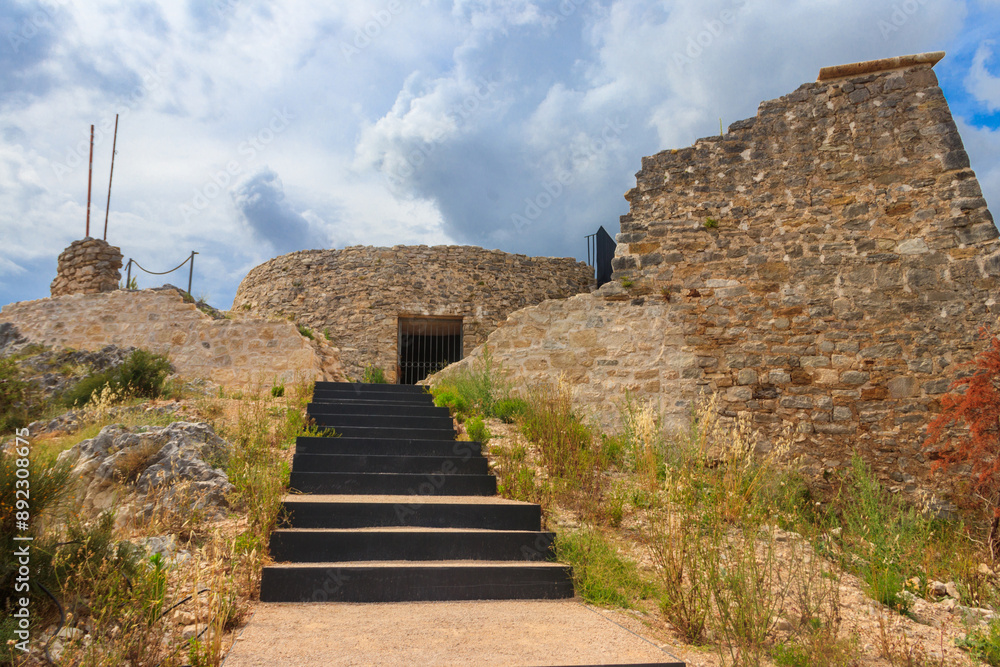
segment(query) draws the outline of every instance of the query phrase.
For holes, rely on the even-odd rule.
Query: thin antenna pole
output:
[[[91,199],[92,174],[93,168],[93,155],[94,133],[94,126],[93,123],[90,127],[90,154],[89,163],[88,186],[88,193],[86,219],[86,232],[85,236],[89,238],[89,227]]]
[[[113,146],[111,163],[111,167],[109,179],[109,186],[105,221],[104,226],[104,235],[103,240],[106,241],[107,235],[108,218],[110,206],[111,186],[112,185],[114,161],[116,144],[118,121],[118,114],[116,114],[116,120],[115,125]]]

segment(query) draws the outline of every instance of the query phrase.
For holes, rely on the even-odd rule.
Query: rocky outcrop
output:
[[[0,311],[0,326],[6,323],[16,326],[21,336],[31,342],[53,347],[95,351],[113,345],[123,348],[137,347],[168,356],[178,375],[187,378],[204,378],[228,386],[259,385],[270,386],[274,381],[283,382],[344,379],[338,352],[318,336],[315,341],[305,337],[289,321],[266,321],[256,318],[214,319],[173,289],[132,291],[122,290],[101,294],[80,294],[9,304]]]
[[[88,514],[95,515],[112,508],[119,508],[119,519],[162,511],[175,512],[200,510],[210,514],[217,513],[227,506],[226,496],[233,488],[223,470],[230,446],[205,423],[176,422],[166,427],[142,427],[128,428],[121,425],[107,426],[94,438],[82,441],[59,456],[59,462],[66,462],[73,466],[71,477],[79,482],[77,500],[81,509]]]
[[[590,291],[594,269],[571,258],[530,257],[470,246],[395,246],[391,248],[356,246],[338,250],[308,250],[281,256],[251,270],[239,287],[231,312],[283,317],[312,329],[317,338],[327,338],[338,348],[347,373],[357,379],[368,364],[380,367],[394,380],[397,360],[398,316],[461,316],[464,349],[467,353],[481,343],[510,312],[549,299],[559,299]]]

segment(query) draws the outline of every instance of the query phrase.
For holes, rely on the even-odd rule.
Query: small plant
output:
[[[132,277],[125,281],[121,282],[119,285],[119,289],[125,290],[129,290],[133,291],[138,289],[137,285],[137,281],[136,277]]]
[[[671,295],[670,291],[668,287],[663,286],[660,291],[661,295],[665,302],[671,302]]]
[[[492,435],[481,418],[477,416],[469,419],[465,422],[465,428],[470,440],[482,443],[484,446],[487,445],[492,437]]]
[[[283,397],[285,393],[285,386],[283,382],[272,385],[270,390],[271,396],[275,398]]]
[[[252,307],[250,303],[245,303],[241,306],[244,311],[250,311]]]
[[[716,219],[711,217],[707,217],[704,223],[704,227],[707,229],[711,229],[718,228],[720,222]]]
[[[361,382],[368,384],[388,384],[388,380],[383,369],[379,367],[370,364],[365,367],[363,372]]]
[[[305,326],[298,323],[297,327],[299,334],[311,340],[315,340],[312,330]]]
[[[964,638],[956,640],[956,646],[970,653],[972,657],[994,667],[1000,666],[1000,620],[994,618],[985,629],[974,629]]]
[[[329,328],[329,327],[328,327],[324,329],[324,336],[327,341],[333,340],[332,339],[331,333]]]
[[[628,277],[623,277],[620,282],[621,286],[626,289],[633,287],[635,283],[633,279]]]

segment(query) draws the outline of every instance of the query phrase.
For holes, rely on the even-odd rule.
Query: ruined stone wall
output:
[[[395,379],[397,356],[397,316],[442,315],[463,316],[463,343],[466,353],[480,344],[510,312],[549,299],[560,299],[591,290],[594,269],[571,258],[530,257],[467,246],[397,246],[390,248],[356,246],[338,250],[309,250],[284,255],[254,268],[241,283],[233,304],[233,312],[282,317],[311,328],[319,338],[328,335],[332,344],[340,349],[347,374],[358,379],[368,363],[384,369],[390,379]]]
[[[1000,263],[998,234],[933,71],[934,57],[897,61],[891,70],[863,66],[802,86],[792,94],[761,104],[756,118],[733,124],[725,136],[701,139],[692,147],[644,158],[636,187],[626,194],[631,212],[622,218],[613,280],[583,305],[562,317],[586,323],[591,311],[602,311],[601,340],[614,340],[611,329],[646,332],[651,321],[668,322],[647,370],[658,372],[660,384],[639,381],[642,362],[632,357],[634,368],[616,367],[615,386],[656,401],[676,418],[700,391],[721,392],[729,414],[748,412],[766,434],[791,428],[808,470],[818,474],[847,465],[852,449],[860,452],[898,489],[912,492],[928,474],[930,462],[921,449],[924,429],[960,365],[984,347],[977,330],[996,324]],[[537,351],[528,358],[537,370],[516,369],[527,381],[552,373],[559,350],[544,352],[553,324],[536,326],[536,314],[518,313],[490,339],[491,348],[510,366],[517,366],[521,349]],[[594,363],[593,368],[572,377],[582,402],[605,411],[593,386],[610,372]],[[601,358],[614,361],[623,351],[600,347]]]
[[[118,289],[121,276],[119,270],[122,266],[122,255],[119,248],[113,246],[102,240],[87,237],[84,239],[75,241],[61,253],[58,259],[57,276],[50,286],[51,296],[59,296],[73,294],[87,294],[114,291]]]
[[[205,378],[227,386],[262,384],[268,387],[273,381],[320,380],[342,380],[343,374],[335,348],[304,338],[289,322],[268,322],[250,318],[239,321],[210,318],[174,290],[119,291],[97,294],[78,294],[9,304],[0,311],[0,322],[10,322],[31,342],[63,348],[97,350],[109,344],[138,347],[168,356],[179,375],[192,378]]]

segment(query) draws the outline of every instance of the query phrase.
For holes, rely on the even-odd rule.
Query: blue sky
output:
[[[0,11],[0,304],[47,296],[59,252],[84,233],[89,125],[97,125],[91,234],[102,235],[114,114],[121,116],[107,239],[150,270],[167,270],[197,250],[193,292],[226,309],[247,270],[272,257],[301,248],[460,242],[526,254],[585,257],[585,236],[603,225],[614,234],[643,156],[685,145],[755,113],[758,104],[814,80],[821,66],[934,50],[949,52],[936,69],[990,205],[1000,205],[1000,0],[685,0],[353,0],[349,3],[250,0],[6,1]],[[158,286],[165,279],[139,275],[139,287]]]

